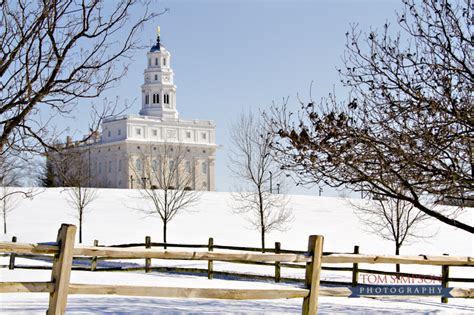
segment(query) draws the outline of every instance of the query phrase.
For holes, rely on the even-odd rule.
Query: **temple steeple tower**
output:
[[[144,72],[144,83],[141,87],[142,95],[142,108],[139,115],[152,116],[157,117],[163,120],[178,120],[178,113],[176,107],[176,86],[173,82],[173,71],[170,66],[171,64],[171,55],[167,49],[160,43],[160,28],[158,25],[157,30],[157,38],[156,42],[147,54],[147,67]]]

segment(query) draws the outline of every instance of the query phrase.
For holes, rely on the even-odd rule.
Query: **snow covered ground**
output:
[[[111,313],[118,314],[122,313],[145,314],[155,313],[172,314],[301,314],[302,299],[276,300],[241,301],[194,299],[175,299],[82,295],[69,295],[67,313]],[[320,297],[319,304],[319,314],[347,313],[354,314],[380,313],[393,314],[431,314],[474,313],[474,306],[471,300],[451,299],[449,304],[441,304],[438,298],[422,298],[418,299],[390,298],[380,299],[358,298],[342,298]],[[227,288],[276,289],[286,288],[285,286],[262,282],[250,281],[209,280],[203,277],[180,275],[167,275],[156,273],[149,274],[137,273],[96,273],[77,271],[72,272],[71,282],[79,283],[124,284],[130,285],[200,287]],[[25,313],[30,314],[44,314],[48,304],[48,294],[0,294],[1,314]],[[2,271],[2,281],[49,281],[50,271],[24,270],[15,270],[7,272]]]
[[[394,245],[366,232],[345,199],[308,196],[291,196],[294,218],[289,231],[269,234],[267,242],[270,247],[276,241],[280,241],[284,249],[306,250],[308,235],[320,234],[325,236],[324,251],[351,252],[354,245],[360,245],[360,253],[392,254]],[[259,301],[240,301],[185,299],[168,299],[104,296],[92,296],[70,295],[68,301],[68,313],[113,313],[218,314],[222,313],[249,314],[273,313],[280,314],[297,314],[301,312],[302,299]],[[141,206],[143,202],[136,191],[124,190],[102,189],[86,215],[84,229],[84,244],[91,244],[95,238],[102,244],[111,244],[143,242],[146,235],[150,235],[153,242],[161,241],[162,230],[159,219],[145,216],[133,209]],[[206,244],[209,237],[214,237],[214,243],[220,245],[259,246],[258,232],[248,229],[245,219],[231,211],[230,193],[204,193],[200,203],[190,211],[176,217],[169,225],[168,242]],[[9,235],[2,236],[2,240],[10,240],[12,235],[18,236],[18,242],[41,242],[54,241],[61,223],[76,223],[73,211],[65,200],[66,194],[59,188],[46,190],[31,200],[24,200],[8,218]],[[441,313],[474,313],[474,301],[462,299],[450,299],[449,304],[440,304],[439,298],[427,299],[386,298],[382,299],[320,297],[319,309],[321,314],[346,313],[414,313],[418,314]],[[235,288],[285,288],[287,285],[276,285],[270,282],[221,279],[210,280],[197,276],[156,273],[110,273],[73,271],[71,282],[86,283]],[[402,248],[402,254],[417,254],[438,255],[443,254],[473,256],[473,238],[467,233],[431,221],[423,232],[427,235],[438,233],[433,238],[414,241],[411,245]],[[1,313],[44,313],[47,307],[48,294],[0,294]],[[50,271],[38,270],[12,270],[0,269],[0,281],[49,281]],[[249,273],[272,274],[272,268],[220,263],[215,263],[215,270],[232,270]],[[439,275],[440,267],[402,266],[402,271]],[[153,260],[153,265],[160,266],[168,265],[205,267],[205,262],[176,262]],[[322,278],[328,280],[348,281],[351,275],[347,272],[324,272]],[[450,269],[451,277],[474,277],[473,268],[459,267]],[[303,270],[282,269],[282,276],[303,277]],[[362,265],[361,268],[394,270],[394,266],[374,266]],[[474,220],[473,216],[465,213],[459,218],[471,224]],[[19,258],[17,264],[47,264]],[[451,286],[472,287],[472,284],[451,283]],[[0,264],[6,264],[7,258],[0,258]]]

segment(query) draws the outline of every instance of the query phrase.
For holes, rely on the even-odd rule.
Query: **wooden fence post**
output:
[[[358,283],[359,272],[358,267],[358,263],[354,263],[353,265],[352,278],[352,287],[357,287]],[[359,254],[359,246],[355,245],[357,246],[354,246],[354,254]]]
[[[151,258],[145,258],[145,272],[148,273],[150,272],[151,262]],[[145,247],[148,248],[146,249],[151,248],[151,238],[150,236],[146,236],[145,239]]]
[[[11,253],[10,256],[9,265],[9,269],[12,270],[14,269],[15,263],[15,259],[16,255],[15,253]],[[12,240],[13,243],[17,242],[17,238],[18,237],[14,236],[13,235]]]
[[[442,271],[441,284],[442,288],[447,288],[449,285],[449,265],[443,265],[442,267]],[[446,297],[442,297],[441,300],[442,303],[448,303],[448,298]],[[448,256],[448,254],[443,254],[446,256]]]
[[[208,260],[208,279],[213,279],[213,262],[212,260]],[[211,236],[208,241],[208,251],[213,251],[214,245],[213,239]]]
[[[309,292],[308,296],[304,298],[303,302],[302,311],[302,315],[313,315],[317,314],[318,301],[321,267],[323,249],[323,245],[324,237],[320,235],[311,235],[309,238],[308,247],[308,251],[310,256],[312,257],[311,262],[307,262],[306,268],[305,285]]]
[[[91,260],[91,271],[96,271],[97,265],[97,256],[93,256]],[[98,244],[98,240],[94,240],[93,245],[95,247],[97,247],[99,243]]]
[[[281,273],[280,262],[276,261],[275,262],[275,282],[279,283],[281,279]],[[279,242],[275,242],[275,254],[279,254],[281,249],[281,243]]]
[[[49,300],[49,305],[47,313],[48,315],[57,314],[64,314],[66,308],[70,277],[72,265],[74,245],[76,230],[76,226],[68,224],[62,224],[58,232],[57,242],[59,249],[59,253],[54,256],[53,264],[52,268],[51,281],[54,287],[54,291],[50,293]]]

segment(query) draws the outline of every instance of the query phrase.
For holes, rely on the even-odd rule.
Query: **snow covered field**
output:
[[[361,254],[392,254],[394,250],[392,244],[364,231],[364,227],[349,207],[347,201],[339,198],[304,196],[292,196],[292,205],[295,218],[287,232],[276,232],[268,236],[267,245],[272,246],[275,241],[280,241],[284,249],[306,250],[309,234],[320,234],[325,236],[324,251],[351,252],[354,245],[359,245]],[[67,312],[88,313],[116,313],[215,314],[224,313],[247,314],[275,313],[280,314],[298,314],[301,310],[302,299],[262,301],[240,301],[142,298],[130,297],[69,295]],[[102,189],[86,215],[84,229],[84,244],[91,244],[95,238],[102,244],[143,242],[146,235],[150,235],[154,242],[161,241],[161,221],[155,218],[145,217],[134,209],[142,203],[136,191],[124,190]],[[177,216],[169,225],[168,241],[176,243],[193,243],[206,244],[209,237],[214,237],[214,243],[220,245],[259,246],[258,232],[248,229],[245,219],[231,212],[230,193],[204,193],[200,203],[190,212]],[[8,218],[9,235],[2,236],[2,240],[10,240],[12,235],[18,236],[18,242],[41,242],[54,241],[61,223],[76,223],[73,211],[65,200],[66,195],[60,188],[48,189],[31,200],[24,200]],[[440,304],[439,298],[425,299],[388,298],[384,299],[321,297],[319,306],[321,314],[344,313],[474,313],[474,301],[464,299],[450,299],[449,304]],[[285,288],[285,285],[276,285],[270,282],[217,279],[211,280],[197,276],[154,273],[96,273],[73,271],[71,282],[86,283],[235,288]],[[414,241],[411,245],[402,247],[402,254],[453,255],[473,256],[473,238],[467,233],[431,221],[425,231],[426,235],[437,233],[433,238]],[[47,307],[48,294],[0,294],[1,313],[44,313]],[[0,269],[1,281],[49,281],[50,271],[36,270],[10,270]],[[215,264],[215,270],[233,270],[244,272],[272,273],[272,268],[230,264]],[[440,267],[402,266],[402,271],[439,275]],[[346,281],[350,278],[350,273],[323,272],[322,279]],[[474,277],[473,268],[460,268],[451,268],[451,277]],[[204,266],[202,262],[165,262],[154,259],[153,264],[159,266],[169,265]],[[282,269],[282,276],[302,276],[302,270]],[[394,266],[372,266],[362,265],[361,268],[394,270]],[[472,215],[464,214],[461,219],[471,224],[474,220]],[[18,264],[33,264],[33,262],[18,258]],[[473,286],[468,284],[451,283],[451,286]],[[1,258],[0,264],[6,264],[7,258]]]
[[[68,295],[68,313],[122,313],[145,314],[155,313],[174,314],[301,314],[302,299],[276,300],[241,301],[194,299],[172,299],[82,295]],[[474,313],[474,306],[472,301],[461,299],[451,299],[449,304],[441,304],[438,298],[422,298],[418,299],[390,298],[380,299],[358,298],[342,298],[320,297],[319,302],[319,314],[347,313],[354,314],[380,313],[393,314],[429,314]],[[261,282],[218,280],[220,279],[209,280],[203,277],[180,275],[169,276],[156,273],[149,274],[137,273],[96,273],[77,271],[72,271],[71,282],[76,283],[126,284],[130,285],[198,287],[264,289],[272,288],[277,290],[286,286]],[[44,314],[48,304],[48,294],[0,294],[1,314],[19,313],[30,314]],[[25,270],[15,270],[7,272],[2,271],[2,281],[50,281],[50,271]]]

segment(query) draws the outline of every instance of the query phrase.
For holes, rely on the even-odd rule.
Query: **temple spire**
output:
[[[140,111],[140,115],[157,117],[163,120],[178,120],[178,113],[176,107],[176,86],[173,82],[173,71],[171,67],[171,55],[165,46],[161,47],[160,42],[160,27],[156,27],[156,42],[147,54],[147,67],[144,73],[144,83],[141,87],[142,95],[142,108]]]
[[[156,43],[156,45],[159,51],[160,48],[160,27],[158,24],[156,31],[157,38]]]

